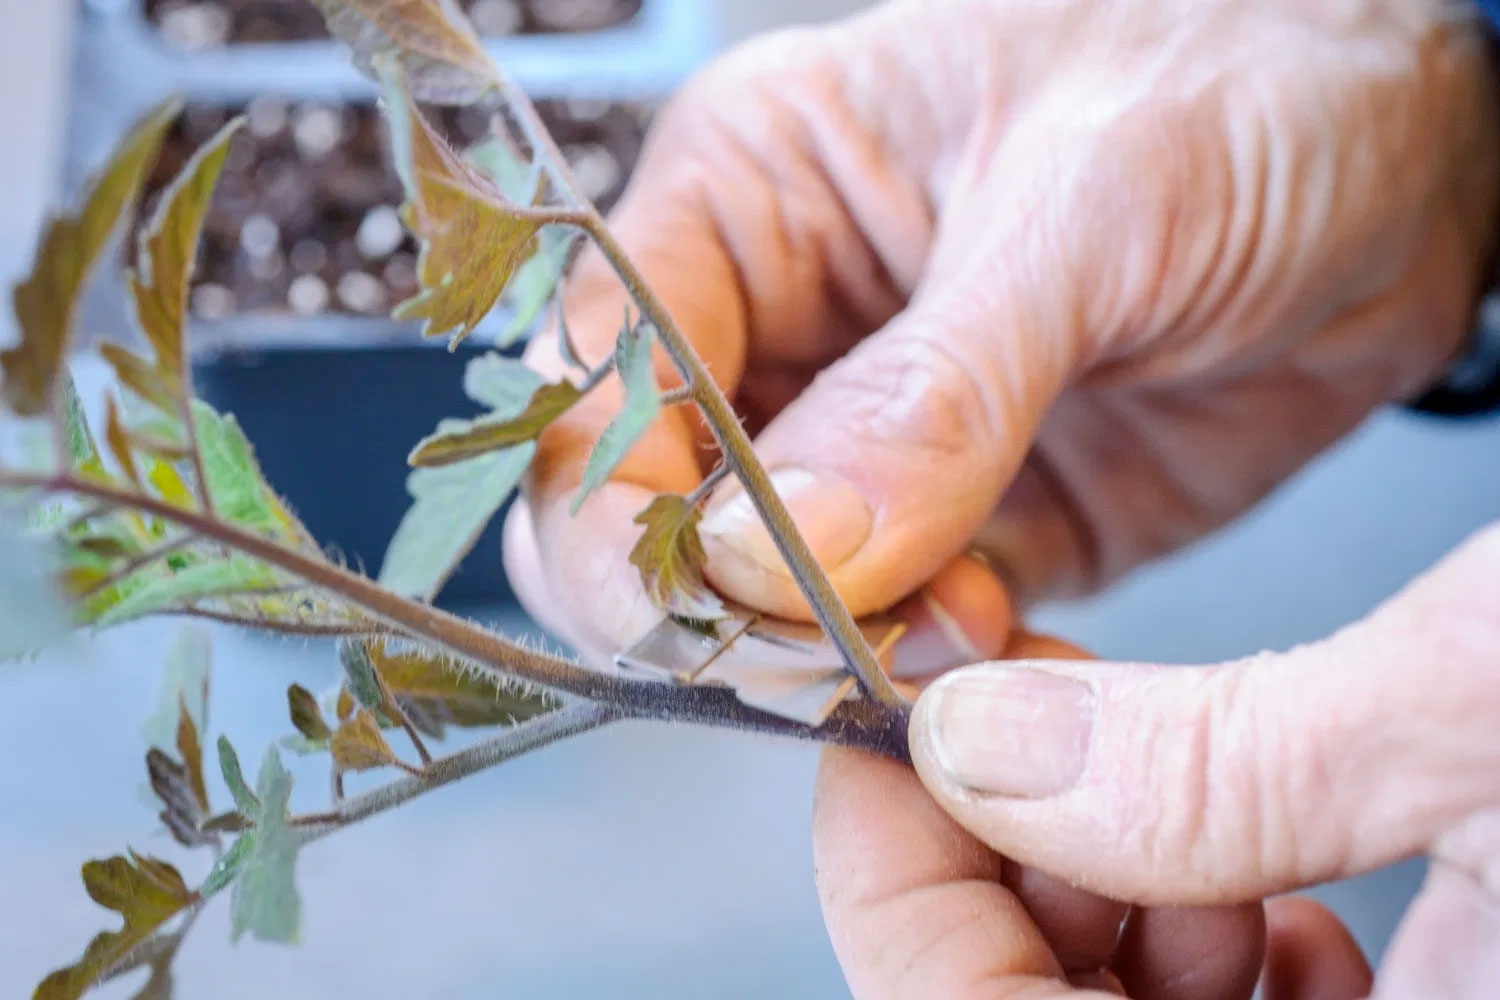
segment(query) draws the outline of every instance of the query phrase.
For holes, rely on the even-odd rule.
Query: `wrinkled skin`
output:
[[[612,226],[746,420],[799,525],[856,615],[890,608],[913,623],[896,668],[912,677],[1001,655],[1032,656],[1011,639],[1011,602],[1084,592],[1233,518],[1380,405],[1418,392],[1461,345],[1492,248],[1500,174],[1494,80],[1475,23],[1439,0],[972,0],[892,3],[840,25],[774,34],[729,54],[690,83],[661,117]],[[983,772],[984,744],[933,755],[944,729],[933,703],[962,701],[971,717],[1013,721],[996,686],[941,682],[920,701],[912,741],[929,799],[909,772],[847,753],[829,754],[819,792],[820,881],[835,946],[858,996],[926,996],[924,982],[950,982],[949,997],[1065,996],[1065,976],[1112,967],[1098,986],[1150,997],[1246,996],[1262,957],[1261,896],[1428,847],[1478,805],[1471,795],[1435,826],[1393,812],[1330,814],[1320,838],[1348,846],[1355,822],[1377,826],[1378,848],[1275,869],[1267,842],[1185,852],[1186,878],[1144,837],[1160,825],[1214,827],[1173,813],[1197,802],[1146,796],[1161,754],[1172,779],[1231,772],[1251,785],[1214,803],[1216,821],[1259,831],[1264,802],[1347,759],[1293,723],[1378,724],[1332,696],[1350,667],[1299,652],[1201,674],[1283,678],[1284,661],[1328,678],[1321,716],[1273,702],[1297,693],[1284,679],[1246,709],[1264,740],[1198,759],[1239,701],[1163,668],[1070,667],[1095,696],[1084,792],[978,796],[949,772],[956,758]],[[669,411],[575,519],[567,509],[591,445],[619,402],[612,385],[583,401],[545,434],[526,496],[506,526],[507,565],[526,605],[542,622],[599,661],[655,619],[626,556],[639,529],[629,521],[659,491],[688,492],[715,461],[710,434],[686,407]],[[1279,902],[1269,910],[1268,990],[1273,998],[1356,996],[1368,974],[1338,922],[1310,904]],[[805,619],[808,608],[734,485],[714,496],[704,526],[710,580],[727,595],[775,614]],[[608,352],[626,298],[601,258],[586,254],[569,284],[568,320],[586,360]],[[1494,941],[1475,939],[1398,947],[1389,961],[1495,967]],[[1392,633],[1390,647],[1415,655],[1476,620],[1437,601],[1415,634]],[[1493,669],[1445,675],[1461,696],[1432,710],[1494,705]],[[1181,720],[1198,741],[1158,740],[1118,719]],[[1067,881],[1144,905],[1116,943],[1124,908],[1067,888]],[[565,370],[549,337],[537,340],[527,360],[553,375]],[[1055,837],[1061,816],[1099,816],[1076,838]],[[1500,576],[1492,543],[1469,574]],[[1500,750],[1500,713],[1473,738]],[[1405,691],[1375,686],[1365,701],[1398,704]],[[1493,660],[1500,637],[1464,633]],[[1359,676],[1362,683],[1397,685],[1396,669]],[[1001,862],[992,847],[1065,881]],[[1424,729],[1395,750],[1423,755]],[[1380,988],[1405,997],[1398,967]],[[662,356],[662,385],[678,381]]]

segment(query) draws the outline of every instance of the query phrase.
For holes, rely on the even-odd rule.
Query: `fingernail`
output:
[[[870,536],[873,518],[864,498],[844,480],[817,474],[804,468],[792,466],[775,470],[770,477],[773,485],[814,554],[825,569],[833,569],[848,560]],[[743,491],[708,513],[699,530],[769,572],[790,575],[775,544],[748,495]]]
[[[1076,784],[1084,769],[1090,744],[1095,700],[1091,688],[1076,679],[1022,666],[988,664],[955,671],[936,682],[918,703],[916,724],[931,758],[950,782],[974,792],[1027,799],[1041,798],[1065,792]]]

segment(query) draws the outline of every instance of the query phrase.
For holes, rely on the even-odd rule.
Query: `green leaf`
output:
[[[586,497],[606,481],[640,436],[656,419],[661,409],[661,401],[653,370],[652,349],[655,340],[654,329],[648,322],[622,326],[616,345],[616,368],[624,386],[625,397],[621,410],[601,434],[592,451],[578,492],[570,506],[575,515]]]
[[[135,202],[150,164],[154,161],[166,131],[179,110],[179,102],[172,100],[159,105],[132,128],[102,171],[90,180],[79,213],[49,218],[35,254],[32,273],[13,290],[13,306],[20,333],[20,345],[0,352],[0,400],[18,415],[33,416],[45,412],[54,394],[82,289],[125,214]]]
[[[487,352],[471,360],[466,366],[463,384],[465,393],[473,400],[492,409],[492,416],[508,419],[524,413],[543,383],[542,377],[524,362],[493,352]]]
[[[301,903],[295,883],[295,864],[299,846],[294,832],[288,824],[288,805],[293,782],[274,747],[267,750],[258,775],[256,790],[260,808],[251,814],[255,826],[248,835],[253,837],[233,884],[230,908],[232,941],[236,941],[247,931],[262,941],[289,943],[297,941],[300,929]]]
[[[179,630],[165,660],[155,708],[141,728],[141,735],[148,744],[170,753],[177,744],[181,713],[185,707],[190,722],[201,733],[208,725],[207,707],[212,654],[212,636],[207,630],[196,626],[186,626]]]
[[[24,538],[8,520],[0,515],[0,661],[31,653],[67,635],[73,626],[62,596],[47,571],[48,561],[44,552],[36,543]]]
[[[443,724],[471,727],[510,725],[557,708],[557,699],[541,690],[517,683],[504,683],[466,663],[424,646],[397,640],[366,640],[368,654],[385,687],[397,701],[430,724],[425,729],[441,739]]]
[[[193,563],[177,571],[165,571],[104,610],[94,620],[100,627],[114,625],[151,614],[182,608],[201,598],[229,593],[262,590],[281,585],[282,579],[272,567],[237,553],[231,553],[227,558]]]
[[[535,444],[527,443],[486,454],[443,468],[415,469],[406,482],[414,502],[403,517],[386,552],[379,578],[381,585],[401,595],[430,601],[435,597],[460,562],[470,553],[484,529],[519,483],[535,454]]]
[[[250,444],[232,415],[220,415],[205,403],[194,399],[191,404],[196,432],[211,495],[217,515],[240,526],[276,536],[285,541],[304,542],[305,538],[298,524],[266,482],[256,461]]]
[[[439,425],[437,432],[419,442],[407,460],[414,466],[432,468],[461,462],[481,455],[533,441],[555,420],[582,398],[583,393],[569,381],[542,384],[531,397],[526,409],[518,415],[510,417],[488,416],[469,421],[448,420]]]
[[[217,744],[221,773],[238,810],[244,815],[253,819],[260,811],[260,803],[255,794],[251,792],[245,780],[238,756],[227,737],[220,735]]]
[[[287,695],[290,719],[295,728],[309,741],[325,741],[331,736],[331,730],[324,718],[315,696],[301,685],[294,684],[288,687]]]
[[[68,452],[72,468],[92,478],[104,478],[104,472],[96,440],[92,433],[72,376],[64,369],[58,383],[62,393],[64,418]]]
[[[200,895],[206,898],[215,894],[230,885],[238,875],[254,844],[255,832],[251,830],[241,834],[227,852],[216,861],[199,890]]]
[[[360,706],[376,712],[386,708],[386,694],[380,683],[366,643],[358,639],[344,639],[339,642],[337,649],[338,657],[346,675],[346,687]]]
[[[374,714],[367,708],[362,708],[349,719],[342,722],[329,740],[329,748],[334,762],[340,771],[362,771],[398,765],[400,761],[381,733],[380,726]]]
[[[441,0],[312,0],[326,19],[330,33],[350,47],[356,67],[371,78],[390,72],[380,65],[390,60],[399,65],[413,94],[425,103],[470,105],[498,85],[495,70],[474,32],[452,5]]]
[[[491,311],[517,269],[533,252],[541,220],[508,203],[494,183],[455,155],[425,121],[396,74],[385,74],[384,110],[390,123],[394,162],[406,190],[403,219],[422,244],[418,264],[419,294],[398,306],[393,314],[399,320],[424,319],[423,336],[439,336],[452,332],[455,346]]]
[[[187,887],[177,870],[167,863],[132,853],[127,857],[120,856],[87,862],[82,869],[82,877],[89,895],[102,907],[120,913],[125,922],[120,930],[103,932],[94,937],[77,963],[52,973],[44,979],[33,994],[33,1000],[74,1000],[102,980],[105,974],[148,939],[168,921],[196,902],[199,896]]]
[[[725,607],[705,582],[703,574],[705,555],[698,530],[702,515],[699,509],[679,495],[658,495],[633,521],[645,528],[629,556],[630,562],[638,568],[646,592],[658,606],[671,615],[696,621],[714,621],[728,616]]]
[[[225,126],[195,154],[162,195],[155,214],[139,238],[139,272],[128,279],[139,322],[155,357],[155,369],[165,381],[181,392],[185,350],[184,344],[189,286],[203,222],[215,186],[227,156],[231,139],[244,123],[244,117],[237,117]]]

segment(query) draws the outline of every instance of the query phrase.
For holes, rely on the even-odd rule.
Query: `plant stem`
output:
[[[728,464],[721,462],[684,498],[689,507],[695,507],[703,502],[711,492],[730,475],[731,470]]]
[[[0,486],[70,493],[150,513],[300,577],[312,585],[339,596],[389,626],[472,662],[479,669],[497,678],[522,678],[554,691],[611,705],[630,716],[701,724],[855,746],[902,759],[906,758],[905,715],[868,700],[846,701],[823,726],[815,728],[742,704],[730,688],[713,686],[678,686],[652,680],[637,680],[592,670],[556,656],[534,651],[449,612],[395,594],[371,580],[337,566],[318,556],[287,548],[267,538],[196,512],[183,510],[149,496],[68,476],[0,474]]]
[[[753,445],[726,398],[687,339],[608,228],[607,224],[581,189],[558,148],[527,95],[499,67],[495,67],[501,96],[516,118],[536,156],[581,219],[574,221],[590,236],[612,266],[639,309],[654,324],[666,350],[698,404],[725,455],[760,514],[821,627],[827,633],[868,697],[904,714],[908,708],[904,698],[895,690],[854,620],[793,521],[754,452]]]
[[[292,824],[302,827],[304,843],[318,839],[336,830],[397,807],[419,796],[528,752],[620,719],[625,715],[613,706],[590,702],[575,702],[557,710],[508,728],[489,738],[451,755],[435,759],[418,773],[342,802],[331,815],[293,818]]]
[[[589,233],[654,326],[714,433],[727,464],[733,468],[768,529],[821,627],[838,649],[866,695],[887,706],[905,712],[907,704],[891,684],[865,638],[795,524],[754,451],[753,444],[717,384],[652,289],[646,283],[601,218],[593,216],[587,228]]]

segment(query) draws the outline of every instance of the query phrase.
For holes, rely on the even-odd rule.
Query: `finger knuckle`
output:
[[[915,462],[925,459],[947,461],[956,456],[980,456],[991,451],[996,440],[997,404],[972,365],[966,364],[950,347],[928,337],[902,337],[870,344],[870,349],[852,354],[849,363],[833,367],[819,377],[819,389],[838,402],[838,411],[848,422],[847,430],[861,447],[899,450],[903,459]]]

